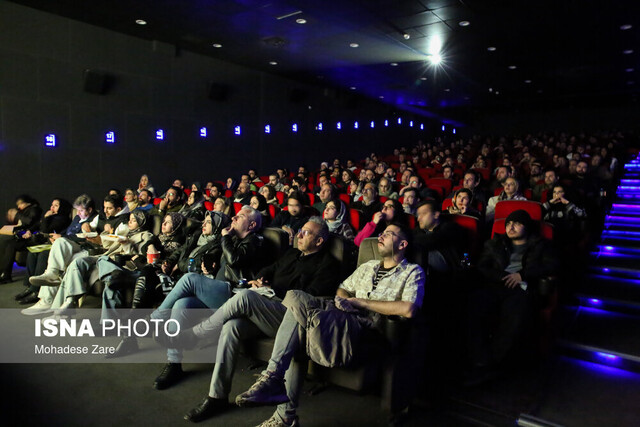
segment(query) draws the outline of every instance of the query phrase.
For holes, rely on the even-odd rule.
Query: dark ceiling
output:
[[[283,0],[14,0],[14,2],[150,40],[160,40],[217,58],[320,85],[335,86],[403,108],[451,114],[470,108],[516,108],[635,102],[639,78],[640,2],[558,0],[550,1],[410,0],[357,0],[305,1]],[[443,43],[441,66],[432,66],[427,60],[427,44],[437,35]],[[146,20],[146,25],[135,24],[138,19]]]

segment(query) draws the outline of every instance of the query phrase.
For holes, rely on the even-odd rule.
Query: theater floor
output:
[[[161,364],[130,363],[99,364],[0,364],[3,387],[2,411],[4,420],[12,420],[8,425],[110,425],[186,425],[181,416],[202,399],[207,392],[212,364],[186,364],[185,369],[189,374],[185,380],[168,390],[158,391],[152,388],[153,380],[161,368]],[[639,425],[640,413],[637,404],[640,399],[640,375],[579,361],[567,357],[555,356],[541,369],[533,369],[474,388],[450,387],[442,391],[438,402],[423,396],[417,398],[406,422],[408,426],[450,426],[483,425],[512,426],[522,413],[526,413],[556,424],[570,426]],[[351,426],[387,426],[386,414],[380,409],[379,400],[375,395],[361,395],[336,387],[330,387],[318,394],[303,396],[299,413],[302,424],[306,426],[346,425]],[[202,425],[256,425],[270,416],[272,408],[234,409],[220,416],[206,421]],[[0,286],[0,308],[19,308],[12,296],[20,291],[24,270],[17,267],[14,271],[15,282]],[[231,395],[247,390],[260,370],[248,370],[249,360],[243,359],[239,364],[241,370],[235,377]],[[305,392],[312,386],[312,382],[305,384]]]

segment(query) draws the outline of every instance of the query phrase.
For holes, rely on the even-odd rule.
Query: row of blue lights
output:
[[[56,147],[57,143],[57,139],[55,134],[52,133],[45,135],[45,146],[50,147]],[[105,133],[105,142],[113,145],[116,141],[116,135],[115,131],[109,131]],[[164,129],[157,129],[155,132],[155,139],[161,141],[165,139],[165,133]],[[206,138],[209,134],[207,127],[201,127],[199,130],[199,137]],[[233,128],[233,134],[239,137],[242,133],[242,127],[236,124]],[[265,134],[272,134],[273,128],[270,124],[266,124],[263,129]],[[297,133],[300,129],[300,125],[294,122],[291,126],[291,133]],[[316,132],[325,130],[325,125],[320,121],[315,127]],[[334,126],[338,130],[342,130],[344,127],[343,122],[338,121]],[[353,129],[359,129],[361,126],[358,121],[353,121]],[[383,127],[390,127],[390,121],[385,119],[382,123]],[[368,126],[372,129],[376,127],[376,121],[370,121]],[[415,122],[411,120],[407,122],[409,127],[414,127]],[[424,130],[424,123],[420,123],[418,126],[420,130]],[[402,125],[402,118],[397,118],[397,124]],[[441,128],[444,133],[446,130],[446,126],[443,124]],[[456,128],[451,128],[453,134],[456,134]]]

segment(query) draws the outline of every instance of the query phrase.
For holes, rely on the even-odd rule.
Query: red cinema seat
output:
[[[205,201],[204,204],[205,209],[208,211],[213,211],[214,205],[211,201]]]
[[[361,222],[361,215],[362,215],[361,211],[354,209],[349,209],[350,219],[350,224],[354,229],[357,233],[359,231],[362,225]]]
[[[233,205],[234,210],[235,214],[239,214],[237,213],[242,209],[243,205],[243,204],[238,202],[234,202]]]
[[[282,205],[284,204],[285,196],[284,192],[281,191],[277,191],[276,193],[276,197],[278,201],[279,204]]]
[[[345,193],[340,193],[339,195],[339,199],[345,203],[346,207],[347,207],[350,205],[351,201],[349,195]]]
[[[532,201],[521,201],[507,200],[505,201],[501,201],[496,204],[495,213],[495,219],[505,218],[512,212],[518,210],[523,210],[527,211],[533,220],[540,221],[542,218],[542,206],[540,203]]]
[[[442,203],[442,211],[448,211],[448,208],[452,206],[453,202],[454,201],[450,198],[446,198],[448,199],[444,199]]]
[[[446,195],[450,194],[451,193],[453,184],[451,180],[443,178],[431,178],[426,181],[427,185],[434,184],[432,185],[437,185],[443,187]]]

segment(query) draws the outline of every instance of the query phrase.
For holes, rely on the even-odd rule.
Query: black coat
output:
[[[559,268],[558,258],[549,244],[539,236],[529,236],[522,260],[522,268],[519,272],[523,281],[528,283],[528,292],[535,288],[539,279],[555,274]],[[497,235],[492,239],[485,242],[484,249],[478,263],[478,269],[484,279],[486,284],[491,285],[504,286],[502,278],[508,274],[505,270],[509,264],[513,246],[510,239],[505,235]]]
[[[222,253],[220,262],[221,266],[216,278],[220,280],[228,281],[235,285],[243,278],[249,280],[255,280],[257,271],[265,264],[265,259],[263,251],[263,237],[255,233],[251,233],[243,239],[230,235],[222,236],[220,240]]]

